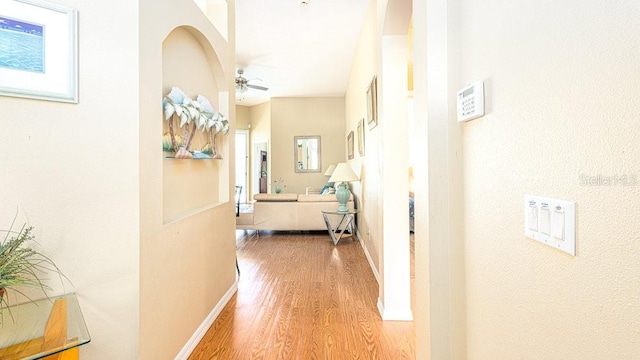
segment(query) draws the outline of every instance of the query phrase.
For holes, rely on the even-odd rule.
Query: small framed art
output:
[[[378,119],[377,108],[377,78],[378,77],[374,76],[369,85],[367,89],[366,97],[367,99],[367,122],[370,129],[376,128]]]
[[[0,9],[0,95],[75,103],[78,103],[77,74],[77,10],[41,0],[16,0],[4,3]]]
[[[354,132],[352,131],[351,130],[347,137],[347,142],[348,158],[349,160],[354,159]]]
[[[364,156],[365,154],[365,147],[364,140],[365,142],[364,127],[364,119],[362,119],[358,122],[357,131],[358,151],[360,156]]]

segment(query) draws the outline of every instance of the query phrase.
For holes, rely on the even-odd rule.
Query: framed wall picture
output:
[[[370,129],[376,128],[378,119],[377,108],[377,78],[378,77],[374,76],[369,85],[367,89],[366,97],[367,101],[367,122]]]
[[[357,129],[358,150],[360,156],[364,156],[365,154],[365,149],[364,142],[365,138],[364,133],[364,119],[361,119],[358,124]]]
[[[306,173],[321,172],[322,167],[321,162],[322,155],[321,154],[321,136],[316,135],[314,136],[294,136],[294,167],[296,173]]]
[[[1,1],[0,12],[0,95],[76,103],[78,102],[77,71],[77,13],[75,9],[39,0],[17,0],[13,1]]]
[[[347,137],[347,143],[348,155],[348,159],[350,160],[354,158],[354,132],[352,131],[351,130]]]

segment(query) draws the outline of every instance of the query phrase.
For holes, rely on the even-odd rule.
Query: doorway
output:
[[[260,154],[260,165],[259,188],[259,193],[267,193],[268,189],[267,188],[267,152],[261,149]]]
[[[247,130],[237,130],[235,135],[236,149],[236,163],[235,178],[236,186],[242,186],[242,191],[240,195],[240,203],[247,203],[247,195],[249,191],[248,184],[248,154],[249,134]]]
[[[253,170],[252,181],[253,188],[252,189],[252,194],[263,193],[268,193],[268,176],[269,172],[268,155],[268,141],[262,141],[258,140],[253,143],[253,149],[252,166]]]

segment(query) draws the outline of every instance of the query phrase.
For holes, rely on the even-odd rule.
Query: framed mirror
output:
[[[295,172],[300,173],[317,172],[321,172],[321,136],[294,136],[294,160]]]

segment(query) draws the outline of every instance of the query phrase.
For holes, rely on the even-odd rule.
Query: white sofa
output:
[[[253,215],[237,222],[236,229],[261,230],[294,231],[327,230],[322,214],[321,210],[337,210],[339,205],[334,194],[321,195],[319,194],[294,194],[283,193],[279,194],[258,194],[254,195]],[[347,205],[350,210],[354,208],[353,197],[351,198]]]

